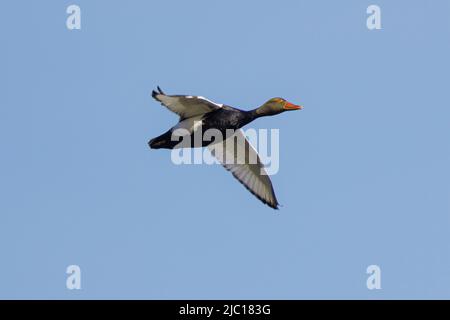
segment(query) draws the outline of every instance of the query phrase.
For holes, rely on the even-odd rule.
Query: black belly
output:
[[[198,132],[187,137],[180,138],[179,140],[172,138],[172,131],[170,130],[163,134],[149,141],[150,148],[155,149],[163,148],[168,149],[191,147],[205,147],[212,143],[217,142],[217,138],[212,132],[211,136],[211,141],[204,141],[203,137],[205,132],[210,129],[218,130],[221,134],[221,137],[225,138],[231,134],[230,130],[239,130],[243,125],[247,124],[250,120],[246,112],[235,109],[220,109],[207,114],[203,117],[202,133]]]

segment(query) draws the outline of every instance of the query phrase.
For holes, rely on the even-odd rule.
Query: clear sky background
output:
[[[135,298],[140,299],[203,298],[257,298],[277,299],[324,298],[450,298],[450,62],[450,1],[147,1],[6,1],[1,3],[0,140],[0,298]],[[247,127],[280,129],[280,170],[272,179],[279,200],[283,207],[277,212],[260,203],[220,166],[196,165],[174,166],[167,150],[149,150],[147,140],[166,131],[178,119],[149,97],[156,84],[173,94],[196,94],[243,109],[255,108],[271,97],[279,96],[305,106],[304,110],[258,120]],[[66,290],[66,266],[78,264],[82,271],[82,290]],[[71,31],[66,28],[66,7],[72,3],[81,6],[82,29]],[[371,3],[381,6],[382,30],[369,31],[366,26],[366,9]],[[366,289],[366,267],[373,264],[381,266],[381,290]]]

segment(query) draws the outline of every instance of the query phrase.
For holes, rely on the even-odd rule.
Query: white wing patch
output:
[[[172,128],[172,130],[179,129],[186,129],[190,134],[196,131],[202,127],[203,121],[202,122],[203,114],[199,116],[192,117],[181,121],[176,125]]]
[[[219,104],[212,101],[202,96],[196,96],[198,97],[190,96],[192,98],[196,98],[202,100],[203,100],[218,107],[218,108],[222,108],[223,106],[223,104]]]

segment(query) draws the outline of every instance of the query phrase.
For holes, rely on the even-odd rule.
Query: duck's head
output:
[[[269,100],[256,110],[257,115],[262,116],[266,116],[275,115],[281,113],[285,111],[300,110],[304,108],[302,106],[291,103],[282,98],[277,97]]]

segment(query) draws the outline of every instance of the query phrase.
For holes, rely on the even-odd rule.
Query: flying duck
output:
[[[150,140],[148,143],[151,149],[172,149],[180,147],[180,141],[171,137],[177,129],[184,129],[193,141],[197,130],[205,131],[209,129],[216,129],[226,137],[219,141],[202,139],[201,145],[192,144],[192,147],[208,147],[212,155],[241,183],[262,202],[274,209],[278,209],[279,205],[270,179],[256,151],[245,137],[241,128],[257,118],[264,116],[272,116],[286,111],[303,109],[303,107],[289,102],[282,98],[272,98],[257,109],[246,111],[222,104],[216,103],[202,96],[180,95],[166,95],[158,86],[156,91],[152,90],[152,97],[180,117],[178,124],[171,128],[163,134]],[[233,129],[234,134],[229,137],[227,129]],[[237,142],[237,149],[234,143],[230,144],[231,139]],[[245,152],[238,152],[239,148]],[[253,162],[248,159],[255,159]]]

